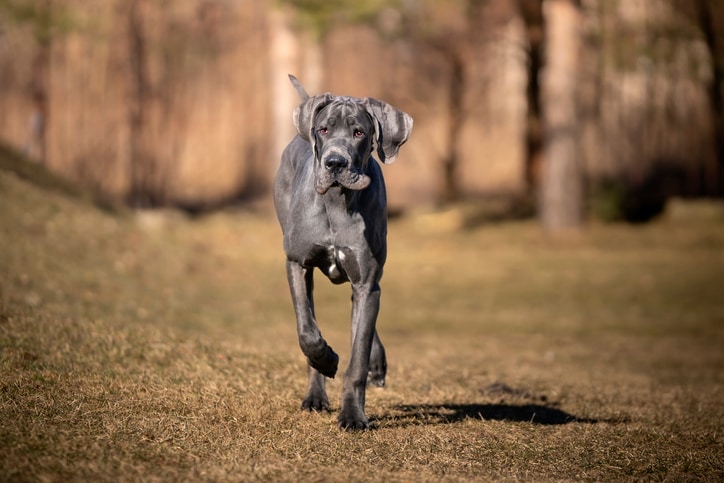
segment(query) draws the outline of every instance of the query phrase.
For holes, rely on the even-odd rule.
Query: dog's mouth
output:
[[[367,175],[353,169],[347,169],[339,172],[333,172],[325,170],[320,171],[316,179],[315,188],[318,194],[323,195],[332,187],[337,186],[352,190],[361,190],[367,188],[371,182],[371,178]]]

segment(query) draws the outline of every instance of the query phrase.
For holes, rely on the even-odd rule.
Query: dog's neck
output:
[[[343,212],[349,214],[351,214],[357,211],[357,206],[360,195],[363,190],[352,190],[338,185],[336,186],[332,186],[322,197],[326,209],[328,213],[336,213]],[[344,210],[339,210],[340,207],[344,207]]]

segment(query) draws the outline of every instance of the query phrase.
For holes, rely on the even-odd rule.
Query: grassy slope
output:
[[[342,480],[594,479],[654,478],[724,480],[724,392],[724,227],[721,208],[683,206],[678,216],[646,227],[593,226],[586,235],[551,242],[531,223],[512,223],[455,233],[436,230],[414,218],[392,223],[379,327],[391,362],[387,389],[368,392],[368,413],[377,429],[359,434],[340,433],[334,426],[335,414],[303,414],[297,410],[305,388],[304,362],[296,343],[278,230],[270,214],[219,214],[191,222],[176,215],[112,216],[65,192],[38,189],[13,174],[0,169],[0,479],[151,480],[327,479]],[[317,277],[317,310],[324,334],[346,363],[348,352],[349,287],[334,287]],[[336,409],[340,390],[340,379],[329,382],[330,397]]]

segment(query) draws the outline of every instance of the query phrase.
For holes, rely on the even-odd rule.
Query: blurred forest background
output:
[[[198,211],[267,196],[283,148],[295,134],[290,115],[299,100],[286,75],[294,72],[310,93],[325,92],[383,99],[414,116],[415,128],[397,166],[385,170],[391,209],[398,211],[462,200],[502,199],[517,211],[537,212],[550,228],[577,226],[588,216],[644,221],[660,212],[669,197],[723,197],[724,185],[724,2],[717,0],[388,0],[322,2],[313,0],[0,0],[0,142],[102,195],[140,207],[175,206]]]

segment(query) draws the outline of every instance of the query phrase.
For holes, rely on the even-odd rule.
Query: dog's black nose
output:
[[[338,172],[347,167],[348,163],[346,159],[339,155],[332,155],[325,159],[325,167],[329,170],[334,172]]]

